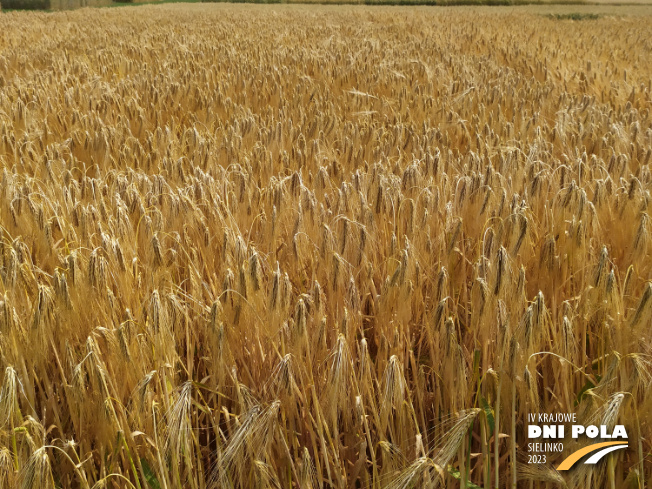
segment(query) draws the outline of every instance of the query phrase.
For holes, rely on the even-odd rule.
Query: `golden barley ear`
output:
[[[55,488],[52,472],[50,459],[44,446],[34,451],[28,459],[26,464],[21,471],[20,476],[20,489],[53,489]]]
[[[0,484],[2,487],[13,488],[15,483],[16,473],[14,463],[14,458],[10,450],[6,447],[2,447],[0,450]]]
[[[518,480],[527,481],[538,481],[544,483],[553,485],[555,487],[568,488],[567,482],[561,474],[555,468],[542,464],[534,464],[518,463],[517,466]]]
[[[17,373],[12,366],[6,367],[4,376],[0,390],[0,426],[13,430],[13,425],[18,419],[19,412],[18,397],[18,391],[20,383]]]

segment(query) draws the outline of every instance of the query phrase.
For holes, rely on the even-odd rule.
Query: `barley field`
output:
[[[523,8],[426,8],[172,4],[65,12],[0,14],[0,488],[268,489],[549,488],[652,488],[652,113],[652,7],[592,8],[590,16]],[[549,454],[548,464],[528,464],[527,414],[573,412],[583,424],[625,425],[630,445],[597,465],[557,472],[556,465],[582,443],[565,440],[564,453]]]

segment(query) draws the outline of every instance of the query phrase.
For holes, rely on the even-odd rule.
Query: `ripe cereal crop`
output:
[[[652,486],[652,223],[650,213],[652,182],[652,11],[631,7],[638,15],[543,15],[522,9],[269,5],[169,4],[53,13],[0,13],[0,488],[266,489],[549,488],[643,488]],[[557,472],[562,455],[549,453],[549,464],[527,464],[527,414],[573,412],[584,425],[626,426],[630,445],[597,465]]]

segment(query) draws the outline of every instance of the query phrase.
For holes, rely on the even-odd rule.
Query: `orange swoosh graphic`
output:
[[[564,471],[569,469],[580,459],[586,455],[602,448],[617,445],[626,445],[628,442],[604,442],[590,445],[579,450],[578,450],[567,457],[557,468],[558,471]]]

